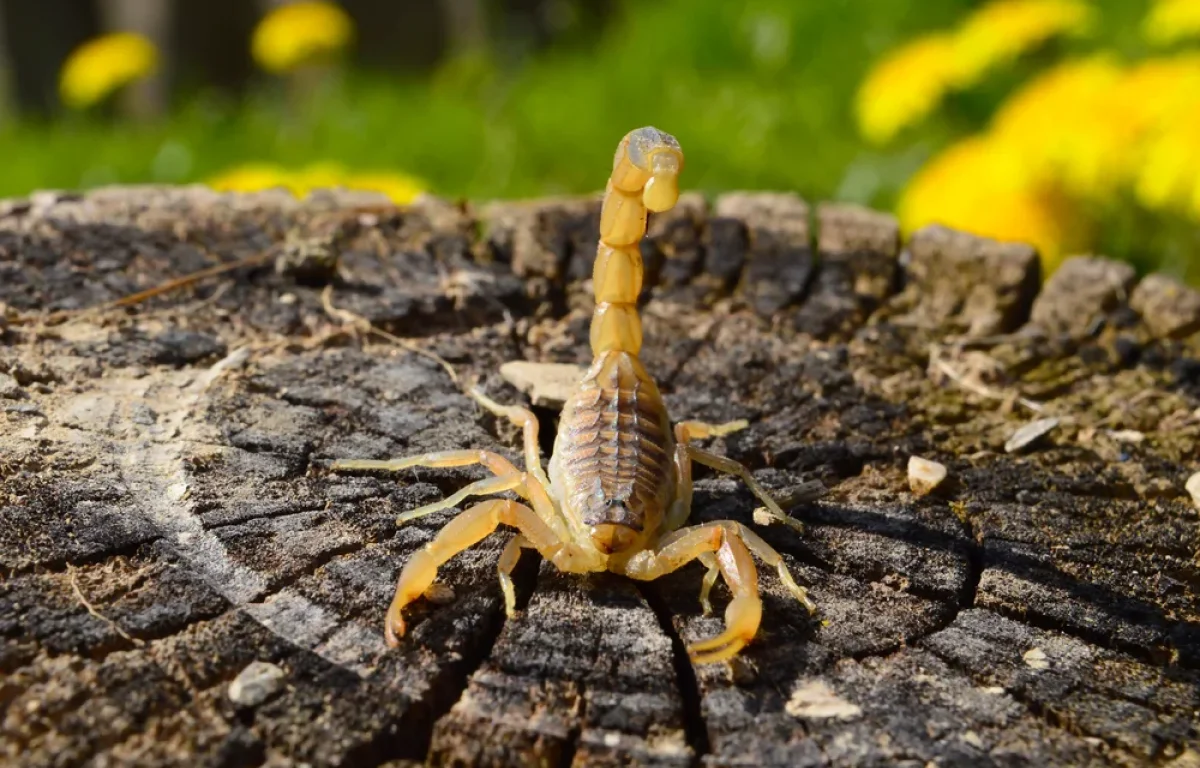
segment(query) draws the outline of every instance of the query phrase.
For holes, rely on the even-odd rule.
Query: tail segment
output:
[[[648,211],[661,212],[674,207],[678,197],[678,176],[683,167],[683,153],[675,137],[651,127],[644,127],[626,134],[618,147],[602,207],[599,245],[593,273],[593,288],[597,304],[591,325],[590,340],[594,356],[606,351],[623,351],[638,355],[642,341],[642,331],[636,305],[643,283],[643,266],[638,243],[645,234]]]

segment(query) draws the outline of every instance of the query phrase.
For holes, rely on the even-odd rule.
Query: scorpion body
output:
[[[563,572],[582,573],[608,570],[639,580],[654,580],[696,559],[708,568],[699,596],[706,612],[710,611],[709,592],[719,576],[732,592],[724,633],[688,647],[695,663],[723,661],[735,656],[758,632],[762,608],[752,554],[775,569],[786,588],[812,612],[816,607],[792,577],[779,554],[746,526],[729,520],[685,527],[691,510],[693,461],[740,477],[776,519],[791,521],[742,464],[699,448],[692,441],[744,429],[745,421],[718,425],[687,421],[672,426],[660,392],[638,357],[643,337],[637,306],[644,272],[638,244],[645,234],[648,212],[663,212],[675,206],[684,157],[676,138],[649,126],[628,133],[618,146],[602,207],[599,245],[592,278],[596,305],[589,335],[594,361],[563,408],[547,477],[538,450],[538,421],[528,409],[498,404],[473,387],[468,393],[484,408],[523,427],[525,472],[494,452],[471,450],[433,453],[387,461],[343,460],[333,463],[334,470],[482,465],[495,475],[474,483],[443,500],[402,514],[399,523],[455,506],[468,497],[514,491],[523,502],[495,498],[469,506],[405,563],[385,625],[386,640],[394,647],[405,630],[403,609],[430,588],[439,566],[505,524],[518,530],[499,558],[499,575],[508,613],[514,613],[515,597],[511,576],[523,548],[533,548]]]

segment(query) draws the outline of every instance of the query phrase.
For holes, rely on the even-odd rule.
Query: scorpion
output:
[[[457,450],[427,453],[391,460],[337,460],[332,470],[399,470],[416,467],[442,468],[481,465],[494,475],[470,484],[444,499],[400,514],[398,524],[457,506],[467,499],[511,491],[521,500],[489,499],[464,508],[403,565],[385,623],[385,640],[393,648],[405,632],[404,610],[433,586],[439,566],[506,525],[517,529],[498,559],[499,580],[508,617],[515,615],[514,571],[523,549],[532,548],[562,572],[579,574],[608,571],[643,581],[658,579],[697,559],[708,569],[701,584],[700,603],[706,615],[712,611],[708,593],[720,576],[733,596],[725,611],[725,631],[686,649],[696,665],[733,659],[757,634],[763,612],[753,555],[775,569],[785,588],[813,614],[817,607],[791,575],[780,554],[744,524],[727,520],[687,526],[693,499],[692,465],[697,463],[741,478],[774,518],[798,527],[741,463],[698,447],[694,441],[727,435],[749,426],[745,420],[719,424],[685,420],[672,426],[659,389],[639,358],[643,333],[637,306],[644,274],[639,244],[646,232],[648,212],[663,213],[676,205],[684,156],[676,138],[654,127],[632,130],[619,143],[601,208],[599,241],[592,279],[595,307],[589,334],[594,360],[563,407],[547,474],[540,460],[537,417],[525,407],[501,405],[473,386],[466,393],[487,411],[523,429],[525,472],[493,450]]]

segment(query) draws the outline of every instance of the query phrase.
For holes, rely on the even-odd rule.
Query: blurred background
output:
[[[1200,0],[745,0],[343,0],[339,3],[248,0],[0,0],[0,197],[119,183],[207,183],[222,189],[348,187],[383,191],[402,204],[420,192],[477,199],[589,193],[602,189],[617,140],[629,129],[651,123],[678,136],[688,158],[685,187],[710,193],[733,189],[794,190],[808,199],[852,201],[896,212],[906,232],[930,221],[1037,245],[1049,270],[1075,252],[1104,254],[1200,283]]]

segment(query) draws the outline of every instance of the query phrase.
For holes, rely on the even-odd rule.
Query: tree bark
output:
[[[732,665],[691,666],[683,646],[720,630],[727,592],[715,589],[713,617],[700,613],[698,564],[646,585],[608,575],[566,576],[527,553],[517,573],[519,613],[506,619],[494,569],[508,532],[499,532],[441,569],[448,591],[413,605],[409,633],[395,650],[385,647],[381,625],[399,567],[450,518],[448,512],[396,527],[395,516],[481,477],[478,469],[409,471],[392,475],[330,472],[330,461],[462,448],[489,448],[521,461],[516,431],[479,410],[437,364],[326,311],[322,299],[445,357],[498,400],[522,399],[496,372],[506,360],[587,363],[588,284],[599,203],[594,199],[455,206],[432,199],[399,211],[358,196],[220,196],[202,189],[121,189],[0,204],[0,756],[14,765],[622,765],[1197,765],[1200,676],[1196,510],[1185,489],[1200,437],[1197,295],[1162,278],[1139,282],[1110,261],[1072,260],[1043,285],[1033,251],[932,227],[902,243],[891,218],[858,208],[808,205],[791,195],[736,193],[709,204],[693,195],[651,225],[643,361],[660,382],[673,418],[751,422],[711,448],[745,463],[781,499],[817,479],[829,489],[821,499],[788,504],[807,531],[757,526],[821,607],[811,618],[763,568],[764,620],[758,637]],[[135,306],[63,317],[207,267],[266,252],[267,260]],[[752,522],[753,497],[729,477],[699,475],[694,516]],[[943,463],[949,478],[928,496],[911,492],[905,470],[912,455]],[[1005,450],[1019,428],[1045,417],[1058,422],[1036,440]],[[548,444],[555,413],[540,409]]]

